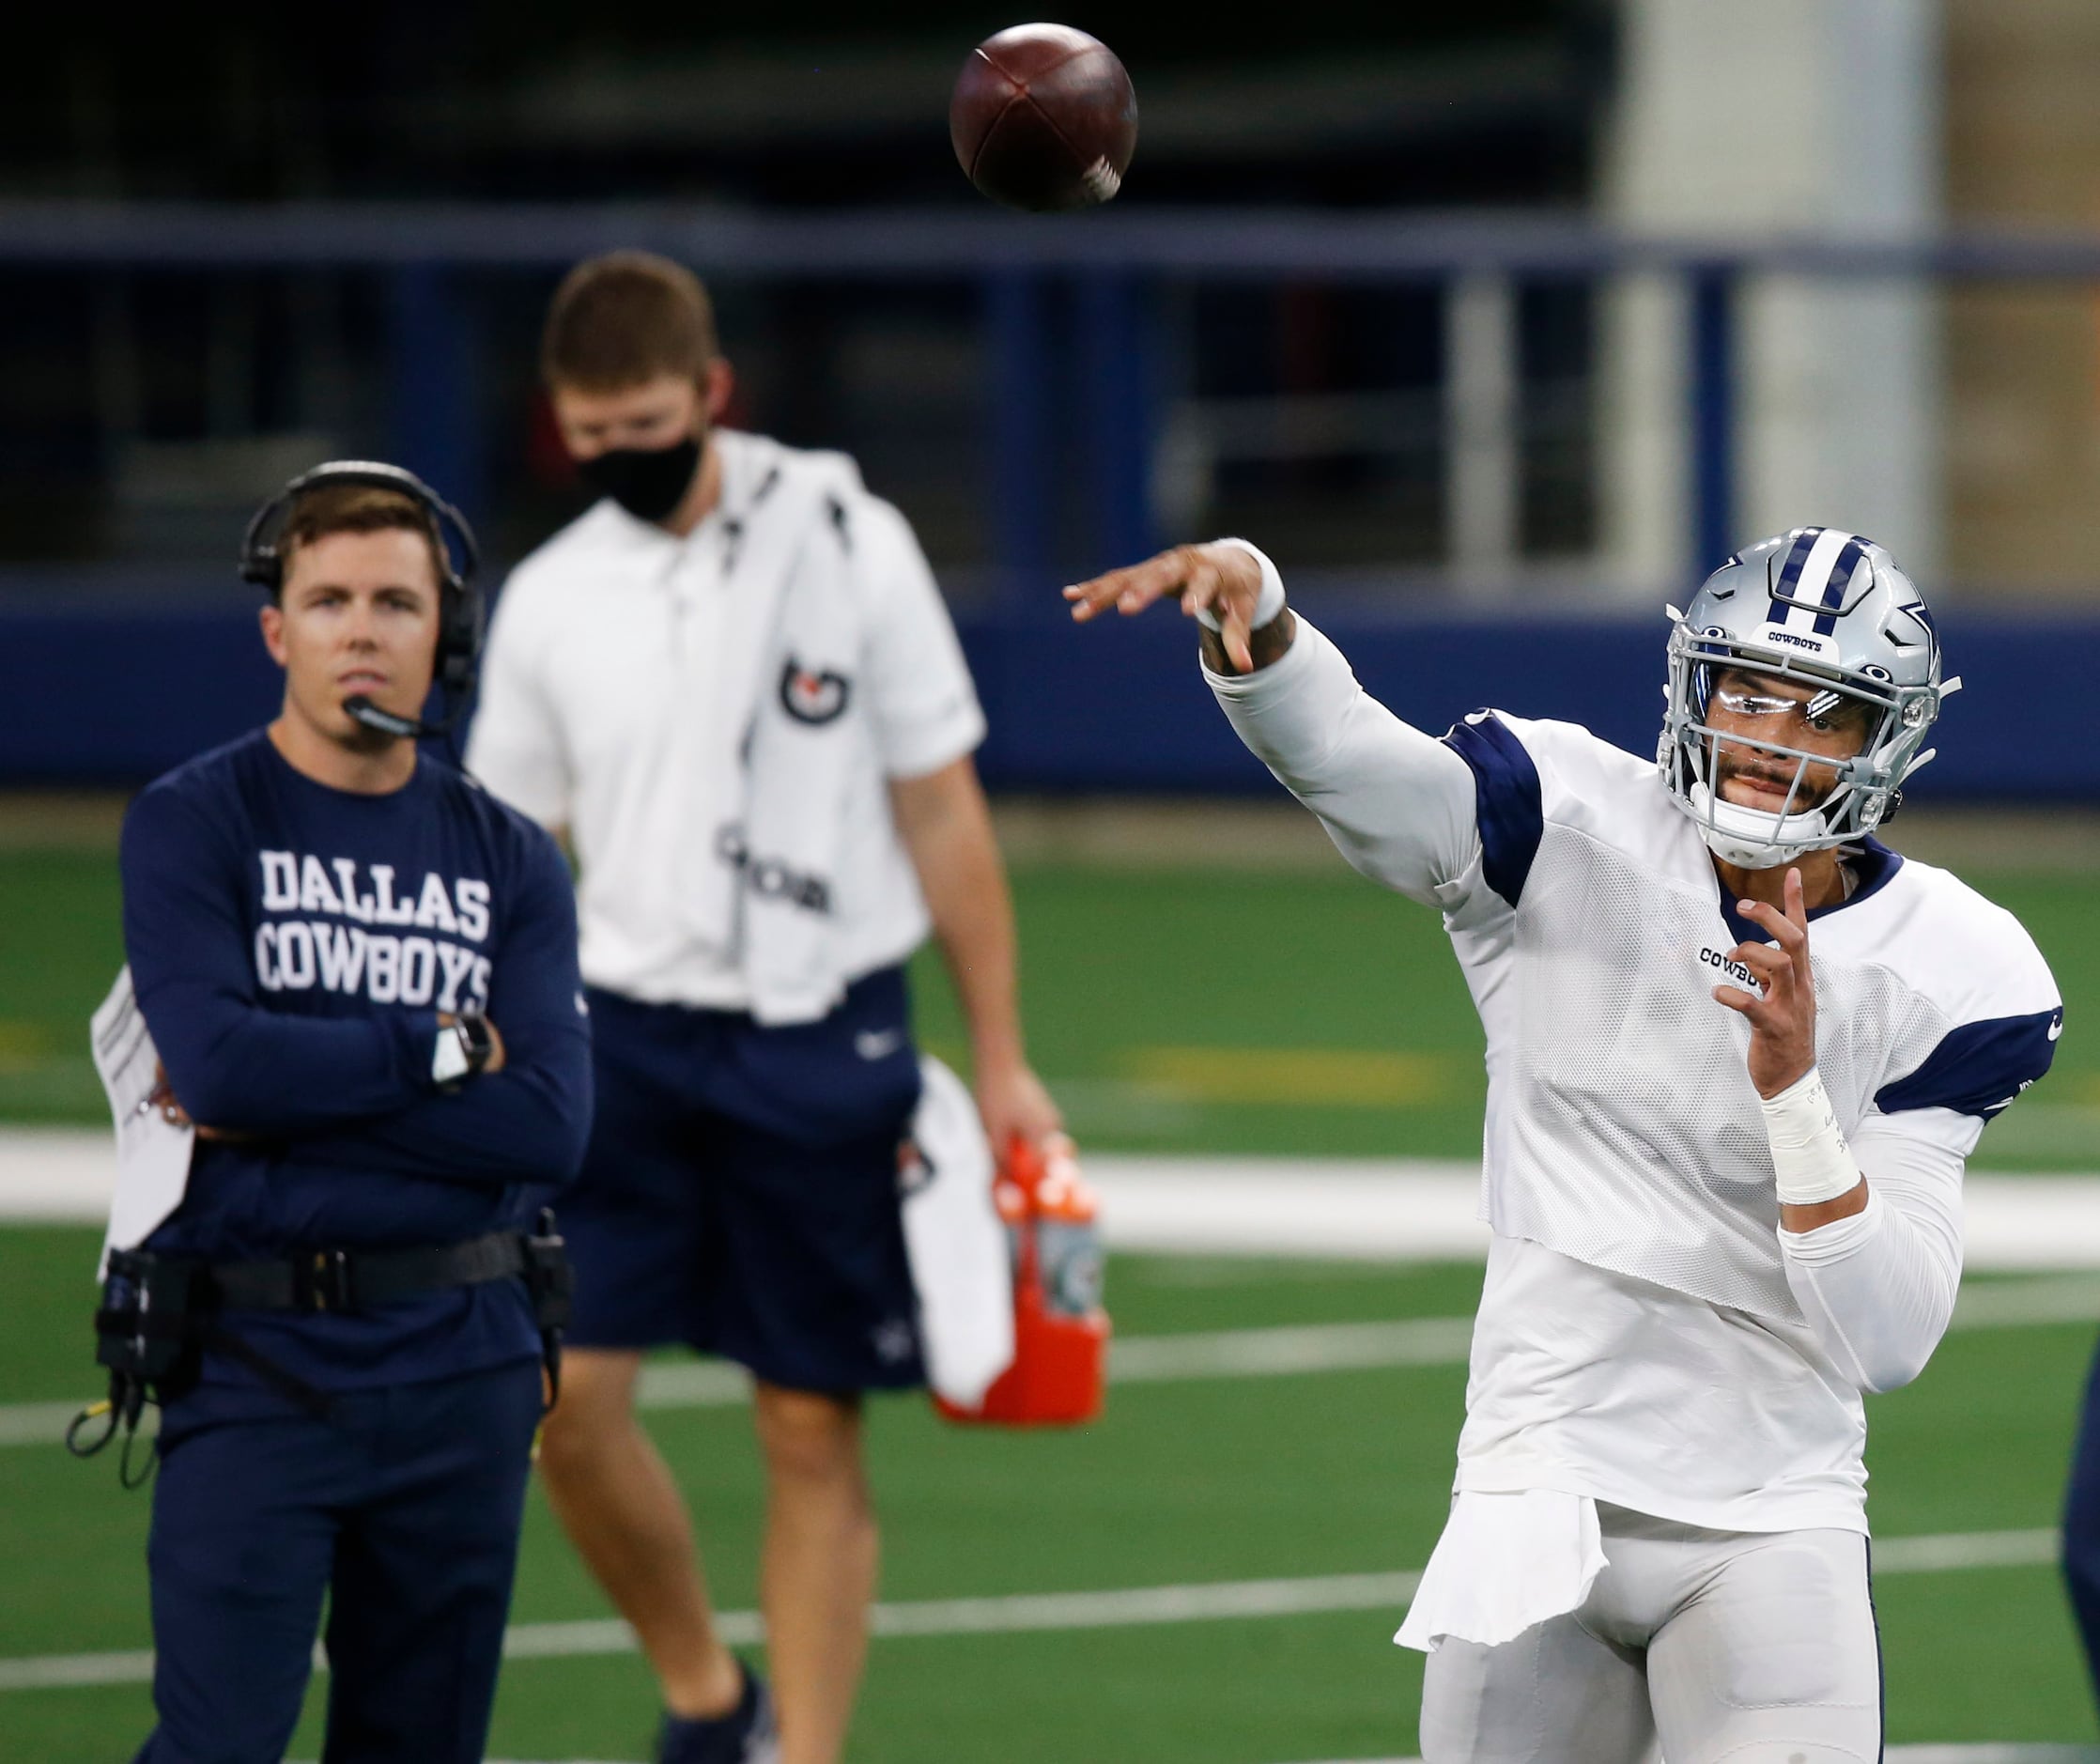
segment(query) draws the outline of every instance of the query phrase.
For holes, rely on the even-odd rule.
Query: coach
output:
[[[863,1655],[878,1545],[861,1465],[860,1394],[924,1380],[899,1213],[897,1152],[919,1090],[903,966],[932,925],[968,1017],[979,1108],[995,1143],[1051,1131],[1058,1116],[1022,1057],[1009,897],[970,755],[984,732],[972,684],[929,568],[903,516],[867,491],[850,459],[714,427],[731,391],[704,290],[670,261],[625,252],[579,265],[556,293],[545,333],[543,368],[564,445],[601,501],[517,568],[498,608],[470,763],[493,791],[571,840],[581,871],[581,966],[592,991],[599,1112],[584,1171],[564,1212],[579,1289],[570,1386],[547,1436],[543,1468],[558,1515],[650,1655],[668,1706],[659,1752],[672,1764],[771,1756],[771,1699],[716,1637],[678,1488],[632,1414],[642,1351],[679,1341],[749,1367],[769,1493],[761,1586],[786,1764],[823,1764],[842,1748]]]
[[[158,1725],[139,1758],[277,1764],[299,1716],[325,1596],[331,1764],[479,1761],[490,1714],[533,1435],[542,1412],[545,1242],[528,1234],[539,1204],[576,1169],[589,1131],[590,1071],[571,888],[555,843],[410,739],[436,671],[454,692],[471,683],[479,622],[471,583],[454,568],[440,520],[451,521],[471,571],[471,535],[425,485],[392,467],[338,463],[297,479],[252,528],[245,573],[270,589],[262,637],[286,679],[276,720],[162,777],[137,797],[122,829],[124,936],[137,998],[167,1074],[163,1111],[198,1128],[185,1197],[126,1266],[195,1300],[186,1374],[166,1383],[150,1548]]]

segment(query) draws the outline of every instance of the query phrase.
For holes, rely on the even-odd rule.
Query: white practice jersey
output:
[[[2047,1069],[2061,1026],[2061,1002],[2047,967],[2018,921],[1947,874],[1869,842],[1847,859],[1854,884],[1845,903],[1810,915],[1820,1073],[1873,1196],[1867,1213],[1799,1235],[1782,1232],[1761,1103],[1747,1073],[1748,1022],[1712,998],[1717,983],[1748,983],[1727,952],[1764,935],[1734,913],[1695,825],[1671,802],[1654,766],[1573,725],[1476,712],[1438,741],[1370,701],[1334,645],[1301,618],[1292,649],[1266,670],[1211,683],[1245,742],[1325,823],[1345,857],[1371,877],[1441,909],[1487,1033],[1482,1214],[1495,1232],[1475,1342],[1459,1488],[1555,1488],[1692,1524],[1753,1530],[1863,1523],[1861,1392],[1912,1377],[1945,1327],[1959,1273],[1959,1176],[1984,1123]]]
[[[903,516],[864,488],[843,456],[809,455],[757,435],[716,430],[723,484],[718,506],[682,538],[602,500],[514,568],[492,619],[467,762],[493,793],[546,826],[566,828],[580,860],[581,969],[586,982],[646,1001],[741,1011],[753,1003],[751,978],[738,952],[694,934],[687,860],[712,861],[720,838],[693,766],[682,764],[682,730],[712,699],[755,700],[756,715],[791,733],[847,744],[833,775],[786,782],[826,801],[806,811],[831,823],[822,887],[834,934],[827,954],[842,983],[906,958],[928,932],[927,909],[889,812],[888,781],[930,773],[974,750],[985,728],[963,653],[930,568]],[[780,654],[777,640],[734,644],[735,602],[764,591],[754,577],[790,557],[806,513],[782,485],[826,465],[843,482],[820,518],[842,580],[834,628],[805,634],[811,649]],[[750,730],[727,726],[718,755],[701,757],[728,781],[742,773]],[[759,683],[718,677],[735,657],[764,673]]]

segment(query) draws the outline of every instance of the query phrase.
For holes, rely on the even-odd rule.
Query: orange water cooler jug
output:
[[[1016,1137],[996,1179],[995,1196],[1012,1256],[1015,1357],[974,1409],[963,1409],[936,1397],[936,1407],[951,1421],[1022,1427],[1073,1425],[1095,1419],[1104,1408],[1110,1321],[1102,1304],[1103,1257],[1097,1227],[1098,1199],[1080,1171],[1073,1141],[1062,1134],[1050,1136],[1040,1148]]]

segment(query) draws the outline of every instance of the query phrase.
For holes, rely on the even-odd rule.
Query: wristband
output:
[[[1783,1205],[1813,1205],[1839,1199],[1855,1189],[1863,1178],[1842,1132],[1817,1069],[1812,1067],[1806,1075],[1774,1097],[1761,1099],[1775,1172],[1778,1198]]]
[[[1260,629],[1274,621],[1285,608],[1286,596],[1280,575],[1272,562],[1259,549],[1242,539],[1226,537],[1215,543],[1232,546],[1253,558],[1259,566],[1261,582],[1257,603],[1249,624],[1250,630]],[[1222,629],[1220,622],[1209,608],[1201,608],[1196,613],[1197,620],[1206,628],[1215,633]]]

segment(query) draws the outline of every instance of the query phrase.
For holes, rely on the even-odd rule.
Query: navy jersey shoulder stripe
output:
[[[1490,887],[1513,907],[1518,904],[1543,835],[1542,792],[1536,766],[1520,739],[1490,711],[1479,711],[1454,726],[1444,738],[1475,774],[1476,797],[1476,821],[1483,846],[1483,874]]]
[[[1962,1024],[1950,1031],[1913,1073],[1884,1087],[1876,1094],[1875,1105],[1884,1113],[1939,1106],[1989,1121],[2050,1069],[2061,1026],[2061,1007],[2044,1012]]]

